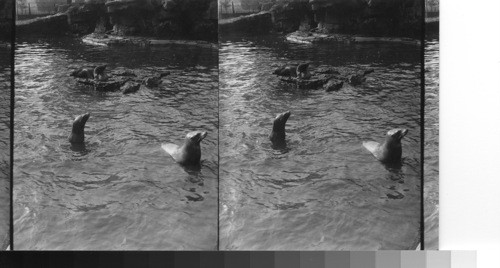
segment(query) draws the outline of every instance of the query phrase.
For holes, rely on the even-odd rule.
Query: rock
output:
[[[91,86],[97,91],[104,92],[111,92],[119,90],[123,84],[124,84],[128,81],[126,80],[121,80],[115,81],[117,80],[102,82],[104,81],[98,81],[85,79],[77,79],[77,82],[83,84]]]
[[[132,77],[136,77],[136,75],[133,71],[129,70],[125,70],[125,71],[118,73],[115,74],[118,76],[123,76]]]
[[[263,12],[255,14],[233,18],[229,19],[219,20],[219,33],[234,33],[238,32],[249,33],[266,33],[270,31],[273,27],[272,17],[269,12]]]
[[[134,93],[138,91],[141,85],[139,83],[133,82],[126,82],[120,89],[123,94],[125,94]]]
[[[333,78],[329,80],[328,81],[323,87],[324,88],[326,92],[336,91],[340,90],[343,86],[344,82]]]
[[[64,35],[69,31],[68,16],[67,14],[57,14],[48,16],[37,18],[29,20],[20,20],[16,21],[16,34],[19,35],[45,35],[49,34],[54,35]]]
[[[314,73],[321,74],[325,74],[340,75],[340,72],[334,68],[332,67],[318,67],[320,68],[316,68],[316,71],[315,69]]]

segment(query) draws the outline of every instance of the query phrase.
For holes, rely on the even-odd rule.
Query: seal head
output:
[[[269,138],[273,144],[273,146],[284,146],[286,145],[285,136],[286,138],[285,127],[286,123],[291,114],[289,110],[285,112],[281,113],[276,116],[273,122],[273,126],[272,131],[269,136]]]
[[[103,65],[95,67],[93,71],[94,79],[100,81],[104,81],[108,78],[105,73],[105,68],[106,70],[107,65]]]
[[[406,129],[392,129],[387,132],[386,139],[382,144],[372,141],[363,142],[363,146],[369,151],[380,161],[384,163],[395,163],[401,161],[402,151],[401,139],[407,134],[408,130]]]
[[[296,70],[297,78],[302,79],[308,79],[312,76],[311,75],[309,71],[309,63],[303,63],[298,65]]]
[[[85,139],[84,135],[84,131],[85,125],[90,116],[90,112],[85,114],[77,116],[73,122],[72,131],[69,137],[69,142],[74,143],[83,143]]]
[[[182,165],[188,165],[188,166],[200,164],[201,154],[200,142],[207,136],[207,132],[198,131],[188,132],[185,138],[184,144],[180,146],[174,144],[168,143],[160,145],[167,153],[171,155],[174,160],[178,163]]]

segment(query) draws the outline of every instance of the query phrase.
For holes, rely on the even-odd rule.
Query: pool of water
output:
[[[11,49],[4,46],[0,46],[0,88],[1,92],[0,97],[0,250],[6,249],[10,243],[10,161],[10,119],[11,87]]]
[[[156,249],[169,250],[213,250],[217,248],[218,150],[218,111],[217,106],[218,50],[191,46],[176,45],[154,48],[112,48],[88,46],[78,40],[62,38],[49,40],[37,39],[19,39],[15,52],[16,88],[15,106],[14,185],[14,233],[16,249],[120,249],[143,250]],[[106,64],[108,70],[130,70],[139,75],[153,75],[170,71],[158,88],[142,87],[136,94],[123,95],[119,92],[101,93],[77,82],[68,74],[74,69],[84,66]],[[202,170],[187,170],[178,165],[160,147],[162,142],[182,143],[187,132],[195,130],[207,131],[208,135],[202,142]],[[68,140],[73,118],[87,112],[91,114],[86,126],[85,148],[76,150],[70,146]]]
[[[421,212],[421,166],[420,141],[421,121],[420,46],[400,44],[361,44],[307,45],[291,44],[276,36],[226,37],[221,41],[219,60],[220,79],[220,248],[224,250],[348,250],[415,249],[419,242]],[[326,92],[322,90],[302,90],[271,75],[274,69],[284,64],[311,61],[311,69],[330,66],[349,71],[365,68],[374,68],[365,83],[359,86],[346,85],[338,92]],[[382,141],[387,131],[394,128],[406,128],[410,131],[403,140],[403,159],[401,167],[386,167],[379,162],[361,145],[364,140]],[[274,150],[268,138],[272,125],[272,120],[278,113],[291,110],[287,125],[287,149]]]
[[[433,250],[437,250],[439,242],[438,236],[439,218],[439,183],[438,179],[439,175],[439,39],[431,39],[426,40],[425,51],[425,83],[426,87],[425,98],[425,134],[424,165],[424,215],[425,237],[425,249]]]

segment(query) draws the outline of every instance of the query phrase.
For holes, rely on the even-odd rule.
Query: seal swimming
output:
[[[85,139],[84,136],[84,131],[85,125],[90,116],[90,112],[85,114],[77,116],[73,122],[72,131],[68,139],[70,143],[83,143]]]
[[[281,146],[281,147],[286,145],[286,143],[285,136],[286,138],[285,127],[286,123],[291,114],[289,110],[285,112],[281,113],[276,116],[273,122],[273,126],[272,131],[269,136],[269,138],[274,146]]]
[[[385,141],[381,144],[373,141],[367,141],[363,142],[363,146],[369,151],[380,161],[384,163],[394,163],[400,161],[402,154],[402,150],[401,139],[407,134],[408,130],[406,129],[393,129],[388,131],[386,137]]]
[[[161,146],[167,153],[171,155],[174,160],[178,163],[182,165],[199,165],[201,157],[201,153],[200,142],[207,136],[207,132],[197,131],[191,131],[185,136],[185,140],[183,145],[179,146],[175,144],[167,143],[162,144]]]

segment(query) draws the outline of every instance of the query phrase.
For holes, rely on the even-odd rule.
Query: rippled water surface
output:
[[[425,244],[425,249],[434,250],[438,249],[439,200],[439,186],[438,182],[439,168],[439,89],[439,39],[430,39],[426,41],[425,52],[425,82],[426,86],[425,99],[425,146],[424,153],[425,157],[424,164],[424,196],[425,204],[424,208]]]
[[[92,47],[70,39],[55,39],[50,41],[38,40],[20,40],[16,52],[16,79],[14,199],[15,249],[199,249],[210,250],[217,248],[217,139],[218,135],[217,88],[218,83],[217,50],[180,45],[149,49]],[[77,67],[107,63],[109,70],[130,70],[140,75],[152,75],[167,71],[171,73],[158,88],[143,87],[135,94],[123,95],[119,92],[99,93],[84,85],[79,84],[68,74]],[[202,166],[200,171],[186,170],[176,164],[160,147],[161,142],[182,143],[187,132],[193,130],[208,130],[208,136],[202,143]],[[74,117],[89,111],[91,115],[86,125],[85,150],[72,148],[67,140]]]
[[[11,81],[11,52],[10,48],[0,46],[0,128],[0,250],[4,250],[10,244],[10,162],[10,123]]]
[[[419,242],[420,230],[421,183],[420,150],[420,98],[420,46],[397,44],[315,45],[311,46],[290,44],[278,37],[267,36],[247,39],[235,37],[222,41],[219,55],[220,83],[220,249],[309,249],[313,250],[414,249]],[[283,64],[311,60],[313,69],[328,66],[351,70],[369,67],[375,70],[361,86],[346,85],[340,91],[328,93],[321,90],[300,90],[272,75],[273,70]],[[410,131],[403,140],[403,162],[400,168],[389,168],[378,162],[361,144],[366,140],[382,141],[387,131],[394,128],[406,128]],[[287,124],[287,149],[274,151],[267,137],[272,127],[272,120],[277,114],[288,110],[292,113]]]

